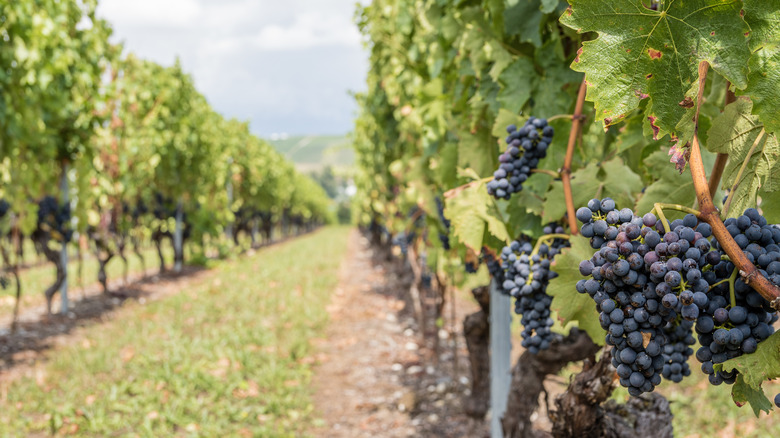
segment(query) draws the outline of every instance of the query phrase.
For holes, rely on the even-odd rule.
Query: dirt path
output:
[[[311,433],[316,437],[409,437],[413,436],[460,437],[485,437],[484,423],[472,420],[462,414],[461,401],[468,390],[466,354],[461,341],[460,372],[453,376],[453,357],[449,347],[440,352],[439,367],[432,367],[433,351],[422,344],[413,320],[404,310],[403,281],[383,264],[375,262],[367,240],[355,230],[350,236],[348,255],[341,268],[340,284],[328,309],[331,319],[325,337],[315,342],[319,350],[313,383],[316,415],[326,423]],[[475,303],[462,303],[467,307],[459,310],[461,316],[475,307]]]

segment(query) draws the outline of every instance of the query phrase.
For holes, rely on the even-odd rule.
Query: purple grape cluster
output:
[[[712,234],[711,227],[691,214],[667,224],[669,230],[651,213],[638,218],[630,209],[618,210],[613,199],[594,200],[577,211],[577,217],[583,224],[581,231],[597,251],[591,259],[580,262],[580,273],[588,278],[577,283],[577,291],[590,294],[597,303],[602,327],[608,331],[605,342],[614,347],[611,351],[621,384],[633,395],[652,391],[662,377],[678,382],[691,373],[687,359],[692,353],[694,323],[702,347],[695,353],[712,384],[733,383],[737,373],[720,370],[715,365],[742,354],[755,351],[758,344],[772,333],[771,324],[777,317],[759,294],[738,278],[735,284],[735,302],[731,303],[728,279],[735,268],[731,262],[722,260],[724,254]],[[779,254],[780,230],[770,226],[753,208],[737,219],[726,221],[727,227],[749,257],[758,262],[763,274],[773,281],[780,278]]]
[[[530,177],[531,171],[537,167],[540,160],[545,158],[548,148],[552,141],[554,130],[545,119],[530,117],[521,128],[511,125],[507,126],[508,137],[506,138],[507,150],[499,156],[500,167],[494,173],[494,179],[487,184],[488,193],[498,199],[510,199],[512,193],[521,192],[523,183]]]
[[[613,199],[607,198],[603,200],[592,199],[588,205],[577,210],[577,217],[583,224],[581,231],[597,251],[590,260],[581,261],[579,268],[582,275],[590,278],[577,283],[578,292],[589,294],[597,303],[602,327],[608,331],[605,342],[614,347],[611,351],[621,384],[634,396],[651,391],[661,382],[662,377],[678,382],[691,373],[686,361],[693,351],[690,347],[695,341],[692,334],[693,322],[698,316],[698,304],[705,304],[709,284],[703,280],[700,268],[707,264],[707,254],[713,250],[707,239],[712,233],[706,226],[699,227],[695,216],[688,217],[670,232],[666,233],[661,222],[651,213],[639,218],[631,209],[618,210]]]
[[[717,262],[712,270],[704,273],[704,277],[712,286],[708,293],[710,301],[706,307],[701,308],[701,313],[697,321],[696,330],[701,347],[696,352],[697,359],[702,363],[701,368],[703,372],[709,375],[710,382],[715,385],[723,383],[732,384],[736,379],[736,373],[723,371],[718,365],[730,359],[756,351],[758,344],[774,333],[773,324],[778,317],[768,302],[756,291],[737,276],[734,282],[734,300],[732,304],[728,282],[723,282],[730,278],[736,268],[732,261],[722,260]],[[780,284],[780,229],[767,223],[757,210],[752,208],[746,210],[740,217],[727,219],[724,224],[747,258],[759,268],[759,272],[775,284]],[[717,241],[713,238],[713,246],[721,254],[725,254]]]
[[[509,246],[504,247],[501,253],[502,267],[504,271],[504,279],[501,285],[504,292],[516,298],[515,313],[521,315],[521,323],[524,328],[522,332],[523,341],[521,345],[533,354],[549,348],[551,343],[558,335],[552,332],[551,328],[554,322],[551,317],[550,308],[553,299],[545,292],[550,280],[558,276],[550,269],[552,261],[562,248],[570,245],[567,239],[554,239],[550,242],[539,245],[537,253],[533,254],[533,246],[528,239],[514,240]],[[565,229],[555,224],[550,224],[544,228],[544,235],[555,234],[563,234]]]

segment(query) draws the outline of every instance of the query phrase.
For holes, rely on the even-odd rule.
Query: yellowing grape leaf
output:
[[[708,135],[707,150],[716,153],[727,153],[729,157],[723,176],[722,185],[724,189],[731,189],[736,181],[738,185],[736,190],[728,195],[733,198],[730,203],[728,214],[731,217],[739,216],[745,209],[756,205],[759,191],[766,192],[773,192],[780,189],[776,175],[780,172],[780,144],[774,134],[764,134],[757,144],[753,147],[764,126],[759,121],[759,117],[752,115],[752,102],[747,99],[741,98],[727,106],[722,114],[715,119]],[[743,164],[747,159],[747,165],[743,168]]]
[[[750,39],[750,48],[754,51],[749,62],[748,87],[740,93],[750,96],[754,104],[754,111],[765,125],[768,132],[777,132],[780,127],[780,9],[777,2],[762,0],[744,0],[745,19],[751,28]]]
[[[552,269],[559,276],[551,280],[547,288],[547,293],[554,298],[551,307],[557,314],[564,327],[570,322],[576,322],[579,328],[587,332],[593,342],[599,345],[604,345],[606,332],[602,329],[599,320],[599,315],[594,301],[589,295],[577,293],[575,286],[578,281],[585,278],[579,273],[579,264],[582,260],[589,259],[593,255],[594,251],[590,246],[588,239],[579,235],[570,237],[571,248],[565,248],[555,259]]]
[[[461,242],[475,252],[479,252],[483,244],[486,230],[496,238],[508,244],[511,240],[503,221],[498,217],[494,202],[488,193],[484,181],[477,180],[462,189],[455,189],[445,194],[446,198],[444,216],[450,219],[453,233]]]
[[[600,0],[570,0],[571,7],[562,15],[561,22],[581,33],[598,32],[598,38],[584,43],[579,55],[572,65],[573,69],[585,73],[588,86],[587,98],[595,103],[597,120],[603,120],[606,125],[617,123],[638,106],[642,99],[649,98],[651,102],[647,107],[646,114],[654,129],[656,137],[667,132],[674,133],[677,125],[695,101],[689,92],[698,87],[698,66],[701,61],[708,61],[713,69],[740,88],[746,86],[746,68],[750,55],[748,44],[749,28],[740,15],[742,2],[738,0],[713,1],[709,0],[669,1],[662,3],[662,10],[655,11],[646,7],[652,2],[640,0],[605,1]]]

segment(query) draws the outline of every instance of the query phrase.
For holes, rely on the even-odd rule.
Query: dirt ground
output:
[[[373,252],[367,239],[355,231],[350,236],[348,255],[341,268],[340,286],[335,292],[329,310],[331,320],[324,338],[316,340],[318,365],[314,369],[315,412],[325,423],[311,433],[316,436],[339,437],[485,437],[489,433],[487,422],[474,420],[463,414],[462,401],[469,392],[469,374],[467,353],[461,331],[463,315],[477,310],[474,300],[460,300],[455,304],[459,321],[453,326],[457,333],[440,330],[439,363],[433,367],[435,354],[430,345],[424,344],[408,305],[402,298],[409,289],[403,278]],[[449,316],[451,309],[446,308],[444,314]]]

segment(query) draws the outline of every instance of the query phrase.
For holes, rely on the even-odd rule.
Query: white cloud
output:
[[[202,9],[197,0],[102,0],[99,5],[99,12],[101,16],[110,17],[111,23],[134,26],[161,26],[182,28],[190,26],[194,19],[201,14]]]
[[[356,0],[101,0],[97,14],[111,22],[115,30],[113,40],[123,42],[127,50],[165,65],[171,65],[176,57],[180,58],[185,71],[192,73],[197,87],[217,110],[229,117],[249,119],[255,132],[291,132],[297,134],[326,133],[342,133],[351,130],[355,102],[346,91],[363,89],[366,64],[357,27],[352,21]],[[371,0],[359,0],[363,5]]]
[[[347,16],[334,14],[326,15],[305,14],[297,16],[293,23],[287,26],[279,25],[270,25],[261,29],[252,42],[255,47],[267,50],[285,50],[300,49],[334,45],[339,46],[356,47],[360,45],[360,35],[356,27]]]

